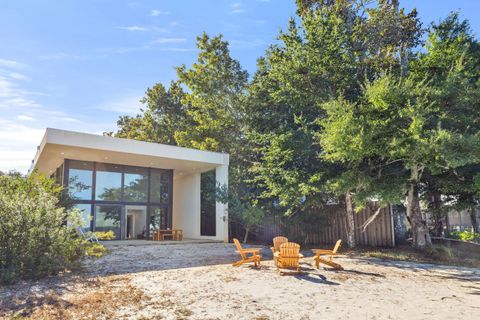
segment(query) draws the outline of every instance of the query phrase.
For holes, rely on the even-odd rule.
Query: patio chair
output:
[[[281,272],[280,271],[281,268],[291,269],[295,269],[297,273],[300,272],[300,260],[303,256],[300,252],[300,245],[296,243],[292,242],[287,242],[280,245],[280,252],[274,252],[274,256],[276,260],[277,271]]]
[[[251,263],[253,262],[255,267],[259,266],[260,264],[261,256],[260,254],[261,248],[251,248],[243,249],[238,239],[234,238],[233,240],[235,244],[237,251],[240,255],[242,259],[232,264],[234,266],[239,266],[245,263]]]
[[[76,229],[79,234],[86,240],[92,242],[99,243],[99,241],[95,233],[93,232],[84,232],[82,228],[78,227]]]
[[[288,238],[282,236],[278,236],[274,238],[273,239],[273,245],[271,248],[274,260],[274,264],[276,265],[277,263],[275,255],[275,253],[280,251],[280,248],[281,244],[288,242]]]
[[[312,250],[315,254],[314,260],[316,265],[316,268],[319,268],[320,263],[330,266],[337,270],[344,270],[344,269],[340,264],[333,262],[333,257],[337,255],[338,249],[340,248],[342,240],[338,240],[335,245],[333,249],[333,250],[318,249],[314,249]],[[321,257],[321,255],[325,255],[328,256],[328,260]]]

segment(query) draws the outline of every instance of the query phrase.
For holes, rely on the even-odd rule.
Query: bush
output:
[[[95,232],[95,234],[98,240],[112,240],[116,239],[116,235],[115,234],[112,230],[104,232],[100,231]]]
[[[88,256],[95,257],[97,258],[102,256],[106,254],[108,251],[102,244],[96,243],[90,243],[85,246],[85,251]]]
[[[62,196],[62,188],[55,185],[52,180],[36,174],[25,177],[18,175],[0,175],[0,283],[11,283],[18,279],[37,278],[58,273],[58,272],[77,266],[80,258],[84,255],[84,251],[88,244],[80,237],[75,228],[79,225],[79,210],[68,211],[59,205],[59,200]],[[65,224],[68,219],[69,225]]]
[[[466,230],[462,230],[464,231],[451,231],[448,235],[449,238],[456,239],[464,241],[475,242],[480,243],[480,233],[474,233],[473,229],[472,231]]]

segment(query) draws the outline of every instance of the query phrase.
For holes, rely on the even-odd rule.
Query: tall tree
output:
[[[470,28],[468,21],[459,19],[458,13],[451,13],[447,18],[431,26],[429,30],[429,35],[425,45],[425,50],[419,54],[419,59],[412,62],[412,72],[416,73],[418,80],[426,76],[430,81],[429,85],[435,90],[434,100],[438,107],[438,112],[432,116],[432,121],[456,134],[459,139],[474,135],[480,131],[480,44],[475,38]],[[455,208],[461,210],[466,209],[470,211],[474,228],[478,233],[478,224],[476,220],[475,211],[480,201],[480,194],[475,182],[480,173],[478,164],[463,165],[463,159],[448,159],[454,164],[454,168],[441,166],[433,171],[431,175],[426,175],[426,189],[427,200],[437,223],[437,234],[443,227],[441,222],[448,209]],[[459,148],[465,142],[459,141]]]
[[[128,116],[121,116],[117,122],[118,129],[114,136],[118,137],[174,145],[178,145],[174,134],[183,128],[188,127],[191,121],[186,111],[187,109],[186,105],[182,104],[182,100],[185,94],[179,83],[172,81],[169,86],[168,90],[160,83],[155,84],[152,88],[148,88],[145,93],[145,97],[141,101],[144,107],[139,114],[134,117]]]
[[[347,101],[355,101],[361,96],[361,83],[366,79],[374,79],[387,71],[399,73],[402,65],[399,56],[409,56],[411,48],[417,44],[420,34],[420,27],[415,10],[407,14],[400,10],[395,2],[382,1],[380,6],[373,7],[365,6],[364,1],[329,0],[317,1],[300,1],[296,2],[298,19],[291,20],[287,31],[279,35],[280,44],[272,47],[258,63],[258,70],[253,80],[248,101],[250,124],[249,137],[254,141],[257,157],[251,169],[256,183],[262,187],[260,197],[277,199],[287,213],[306,211],[309,207],[323,203],[333,195],[344,194],[349,228],[348,233],[349,245],[354,247],[352,193],[356,193],[356,184],[350,183],[354,174],[343,174],[352,169],[349,163],[332,163],[319,156],[324,152],[316,137],[323,130],[318,120],[325,117],[325,111],[320,107],[323,103],[342,95]]]

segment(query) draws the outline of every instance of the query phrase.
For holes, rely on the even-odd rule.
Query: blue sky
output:
[[[137,1],[105,0],[42,0],[0,0],[0,171],[15,169],[26,172],[46,127],[50,127],[95,133],[114,130],[118,115],[137,113],[144,90],[157,82],[167,83],[176,77],[174,67],[183,64],[190,65],[196,58],[195,37],[205,31],[211,35],[222,33],[230,43],[232,54],[253,75],[256,60],[274,40],[280,29],[285,27],[295,9],[294,0],[250,0],[238,1],[216,0]],[[460,10],[463,17],[469,19],[475,32],[480,34],[480,0],[426,0],[408,1],[404,0],[400,3],[408,9],[417,7],[424,24],[443,18],[452,10]]]

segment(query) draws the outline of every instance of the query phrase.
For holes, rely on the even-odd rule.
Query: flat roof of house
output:
[[[204,172],[229,163],[229,155],[225,153],[213,152],[181,147],[114,137],[47,128],[31,166],[30,171],[36,169],[45,174],[49,175],[62,164],[65,159],[100,162],[136,166],[178,170],[185,173]]]

